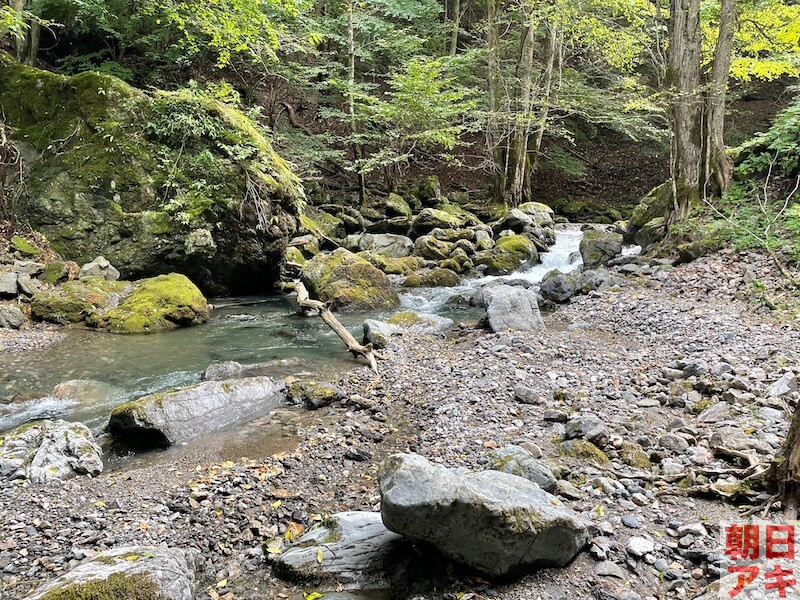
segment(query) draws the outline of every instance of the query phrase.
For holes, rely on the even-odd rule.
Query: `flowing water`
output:
[[[197,382],[207,366],[214,362],[232,360],[244,363],[268,363],[266,370],[272,376],[296,375],[321,369],[346,369],[355,364],[338,338],[320,319],[296,316],[292,301],[282,296],[258,298],[230,298],[215,301],[217,308],[208,324],[176,331],[144,335],[115,335],[79,330],[68,331],[65,339],[48,348],[12,354],[0,353],[0,432],[36,418],[55,417],[84,422],[95,430],[103,428],[112,406],[143,395]],[[468,298],[475,290],[498,277],[490,276],[465,280],[459,287],[420,289],[401,292],[402,305],[407,309],[463,321],[477,320],[483,311],[450,300],[455,296]],[[555,245],[541,256],[541,263],[506,277],[538,283],[547,272],[555,268],[567,273],[581,265],[578,247],[582,234],[578,226],[559,227]],[[387,313],[343,313],[338,317],[358,338],[364,318],[386,318]],[[86,380],[70,401],[47,396],[55,385],[68,380]],[[15,400],[3,405],[3,398]]]

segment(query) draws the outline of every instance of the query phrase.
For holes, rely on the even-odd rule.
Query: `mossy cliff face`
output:
[[[54,249],[69,259],[81,263],[103,254],[129,279],[174,271],[184,272],[206,290],[216,294],[265,290],[277,279],[287,239],[295,232],[304,197],[301,185],[252,120],[235,108],[192,91],[144,93],[107,74],[87,73],[66,77],[19,64],[0,52],[0,99],[14,140],[26,161],[26,187],[19,206],[23,217],[46,234]]]

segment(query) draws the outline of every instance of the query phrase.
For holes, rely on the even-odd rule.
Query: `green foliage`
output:
[[[778,115],[769,129],[765,132],[758,134],[733,151],[738,164],[736,170],[738,175],[744,178],[752,177],[757,175],[764,176],[771,172],[772,176],[781,179],[790,179],[796,176],[800,170],[800,98],[796,98],[793,103]]]

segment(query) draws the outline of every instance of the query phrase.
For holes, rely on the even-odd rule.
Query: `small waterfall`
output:
[[[402,306],[419,313],[435,313],[441,310],[453,296],[462,295],[466,297],[471,296],[476,290],[490,282],[499,279],[523,279],[537,285],[548,272],[554,269],[567,273],[579,268],[583,263],[578,250],[583,234],[580,224],[566,224],[557,226],[555,243],[548,251],[540,254],[540,262],[525,269],[502,276],[487,276],[463,280],[461,285],[455,287],[437,288],[420,288],[400,294]]]

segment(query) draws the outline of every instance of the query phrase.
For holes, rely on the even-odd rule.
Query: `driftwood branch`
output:
[[[359,344],[353,336],[331,312],[326,303],[311,299],[303,283],[298,281],[292,284],[288,284],[286,288],[293,288],[297,295],[298,305],[304,310],[316,312],[320,317],[337,335],[345,344],[348,351],[352,353],[354,357],[363,357],[369,364],[374,372],[378,374],[377,359],[385,358],[374,351],[371,343],[365,345]]]

